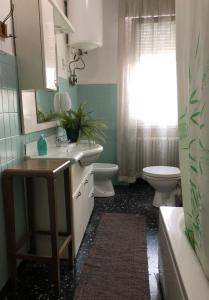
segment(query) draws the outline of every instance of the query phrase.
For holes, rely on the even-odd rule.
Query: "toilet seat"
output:
[[[176,167],[164,166],[150,166],[152,167],[147,167],[143,168],[143,174],[147,177],[152,178],[157,180],[158,179],[165,179],[167,180],[176,178],[180,178],[180,169]]]
[[[117,172],[118,170],[118,165],[114,164],[106,163],[93,163],[93,169],[95,174],[102,173]]]

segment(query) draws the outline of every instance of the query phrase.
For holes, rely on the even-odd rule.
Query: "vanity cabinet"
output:
[[[76,165],[72,165],[72,171],[71,169],[72,178],[71,176],[72,184],[72,191],[73,193],[72,198],[73,230],[74,234],[73,249],[74,256],[76,256],[85,232],[87,226],[94,207],[94,199],[93,188],[94,190],[93,181],[93,173],[92,166],[88,167],[82,167],[78,164],[74,164]],[[80,183],[78,183],[78,178],[80,179]]]
[[[30,0],[28,4],[28,0],[14,0],[14,16],[15,38],[17,62],[19,84],[21,90],[36,89],[42,89],[57,90],[57,72],[56,49],[53,6],[48,0]]]

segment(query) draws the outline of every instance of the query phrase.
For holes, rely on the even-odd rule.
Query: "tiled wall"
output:
[[[15,56],[0,53],[0,176],[3,170],[21,161],[24,157],[24,144],[36,140],[41,132],[37,132],[26,135],[21,135],[20,108],[17,87],[17,79],[15,59]],[[4,221],[4,209],[3,205],[1,179],[0,182],[0,290],[8,279],[8,271],[6,249],[5,222]],[[25,211],[23,197],[23,186],[21,181],[16,181],[14,189],[16,197],[16,207],[17,235],[21,235],[25,228],[25,224],[24,211]],[[54,134],[55,130],[54,128],[44,131],[46,136]]]
[[[15,60],[15,56],[0,54],[0,165],[1,167],[15,161],[22,159],[24,152],[24,144],[28,142],[36,140],[40,134],[40,132],[37,132],[26,135],[21,135],[21,130],[20,111],[18,94],[17,87],[17,81]],[[50,135],[54,133],[54,129],[44,131],[46,135]]]
[[[0,291],[8,279],[9,276],[8,271],[6,249],[6,241],[5,228],[4,211],[2,195],[2,188],[1,181],[2,171],[24,159],[24,145],[29,142],[36,141],[41,133],[37,132],[26,135],[21,135],[20,106],[17,87],[17,77],[14,50],[13,39],[9,38],[5,39],[0,38]],[[72,98],[72,103],[73,109],[77,109],[77,88],[70,88],[67,80],[63,78],[68,78],[67,69],[63,67],[63,61],[66,62],[69,60],[69,49],[65,42],[65,35],[56,38],[59,42],[58,61],[58,66],[60,66],[58,73],[62,77],[59,82],[61,91],[69,92]],[[24,232],[26,224],[24,215],[25,207],[23,193],[23,185],[21,181],[15,180],[14,188],[16,199],[16,219],[17,235],[19,236]],[[0,20],[3,20],[9,12],[11,8],[11,2],[7,0],[1,0],[0,9]],[[55,127],[41,132],[48,136],[55,133]],[[12,24],[11,19],[7,19],[8,33],[12,33]],[[55,1],[60,2],[60,0]]]

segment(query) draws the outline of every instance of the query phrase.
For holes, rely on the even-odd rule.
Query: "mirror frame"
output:
[[[57,127],[57,122],[55,121],[48,122],[38,123],[37,119],[36,100],[36,95],[35,90],[22,90],[21,93],[21,105],[22,125],[23,133],[26,134],[39,131],[44,130],[55,127]]]

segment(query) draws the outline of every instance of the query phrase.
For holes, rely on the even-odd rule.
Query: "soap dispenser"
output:
[[[45,138],[44,134],[41,134],[39,138],[37,143],[38,155],[47,155],[47,149],[48,151],[47,142]]]

